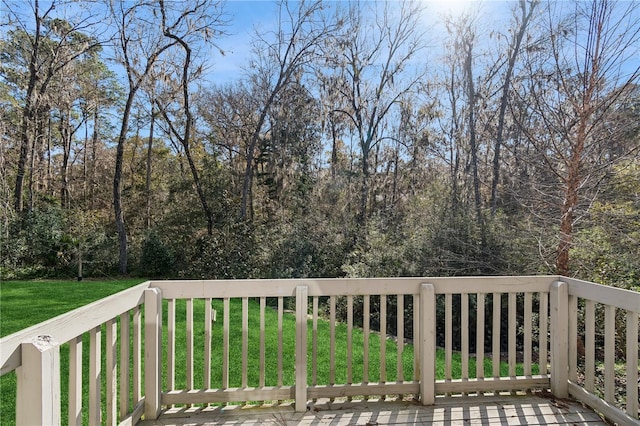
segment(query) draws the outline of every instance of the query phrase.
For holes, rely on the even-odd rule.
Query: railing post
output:
[[[436,353],[436,304],[435,289],[432,284],[421,284],[420,291],[420,352],[421,356],[420,369],[420,389],[422,405],[433,405],[435,402],[435,385]]]
[[[569,331],[569,320],[568,309],[569,311],[568,286],[566,283],[558,281],[553,283],[550,290],[551,324],[551,393],[558,398],[564,398],[568,397],[568,365],[569,343],[568,339]]]
[[[144,413],[145,419],[158,419],[161,409],[161,390],[162,378],[161,374],[162,338],[162,296],[160,288],[149,288],[144,291],[145,313],[145,335],[144,352],[145,362],[144,366],[145,372],[144,384],[145,392],[145,408]]]
[[[639,378],[639,370],[634,367],[638,365],[638,332],[639,328],[638,321],[639,316],[637,312],[627,311],[626,319],[627,319],[626,339],[627,375],[627,407],[626,411],[629,416],[638,419],[639,417],[639,400],[638,396],[639,388],[636,384]]]
[[[61,424],[60,403],[60,346],[51,336],[43,335],[34,338],[29,342],[21,343],[22,365],[17,370],[17,380],[16,425],[57,425]]]
[[[307,408],[307,335],[308,287],[303,285],[296,286],[296,368],[295,372],[296,376],[295,385],[295,408],[296,412],[305,412]]]

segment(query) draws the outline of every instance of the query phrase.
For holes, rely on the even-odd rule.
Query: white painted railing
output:
[[[44,363],[56,358],[58,343],[70,342],[69,424],[81,419],[81,346],[74,345],[85,332],[90,334],[91,371],[89,375],[89,423],[97,425],[104,410],[107,424],[135,424],[144,412],[144,418],[158,418],[163,406],[258,401],[294,400],[296,409],[304,412],[310,399],[364,396],[413,395],[426,404],[436,403],[436,395],[548,389],[558,397],[574,396],[620,424],[638,424],[638,314],[640,310],[640,294],[561,277],[469,277],[461,278],[311,279],[289,280],[179,281],[151,281],[0,340],[1,374],[18,368],[18,424],[59,423],[61,402],[46,387],[60,382],[56,361],[52,370]],[[613,368],[616,359],[625,359],[626,405],[615,399]],[[599,351],[594,316],[604,309],[604,349]],[[604,387],[601,397],[595,379],[600,351],[604,357]],[[51,351],[27,343],[40,335],[52,336]],[[37,371],[26,365],[40,365],[42,383],[33,386],[24,372]],[[44,412],[35,420],[33,396],[40,392]],[[584,368],[578,342],[583,318],[585,333]],[[106,385],[100,388],[100,356],[105,358]],[[625,330],[616,330],[615,311],[623,312]],[[624,347],[616,347],[615,333],[627,333]],[[99,329],[108,335],[104,351],[99,347]],[[144,304],[144,332],[141,331],[140,306]],[[443,371],[436,371],[436,357],[442,357]],[[585,380],[578,381],[580,367],[584,369]],[[132,336],[128,322],[131,315],[134,323]],[[444,348],[436,350],[438,341],[444,341]],[[28,398],[30,410],[22,410]],[[139,381],[144,366],[145,381]],[[132,377],[133,389],[127,387]]]
[[[142,374],[142,348],[144,337],[142,330],[142,307],[148,309],[151,304],[145,302],[145,294],[157,292],[145,283],[100,300],[60,316],[0,339],[0,376],[15,371],[16,377],[16,423],[20,425],[82,424],[87,422],[91,425],[110,424],[136,424],[141,417],[144,409]],[[61,370],[61,359],[67,359],[66,354],[61,354],[61,347],[68,347],[68,359],[65,368]],[[61,402],[65,398],[68,403],[65,408],[69,415],[61,419]],[[83,387],[88,390],[88,400],[83,408]],[[62,378],[60,371],[68,371],[68,376]],[[68,388],[61,389],[62,382],[68,382]],[[146,347],[149,348],[149,336],[147,332]]]
[[[630,424],[630,418],[639,419],[639,389],[640,385],[639,340],[638,320],[640,311],[640,293],[562,277],[567,287],[568,322],[568,381],[564,382],[569,395],[602,413],[611,420],[619,424]],[[624,411],[620,410],[621,405],[616,396],[616,392],[625,396]],[[621,352],[626,363],[616,366],[616,359],[620,359]],[[579,325],[583,326],[581,331]]]

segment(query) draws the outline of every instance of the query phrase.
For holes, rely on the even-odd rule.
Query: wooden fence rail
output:
[[[69,343],[68,424],[81,424],[83,409],[88,411],[88,424],[134,424],[141,418],[157,418],[165,406],[180,405],[293,400],[297,411],[305,411],[309,400],[322,398],[412,395],[424,404],[437,404],[437,395],[548,389],[558,397],[574,396],[620,424],[638,424],[638,321],[640,293],[559,277],[528,277],[400,278],[198,281],[150,281],[0,340],[0,373],[18,372],[17,424],[60,423],[60,392],[49,391],[60,387],[60,344]],[[626,400],[620,401],[615,372],[624,374]],[[82,369],[83,347],[88,341],[89,371]],[[82,385],[89,388],[88,406],[83,408]],[[35,384],[32,374],[42,377]]]

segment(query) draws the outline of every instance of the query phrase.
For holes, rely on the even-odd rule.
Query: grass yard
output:
[[[55,281],[51,280],[33,281],[6,281],[0,283],[0,337],[3,337],[105,297],[136,285],[144,281],[143,279],[96,281],[89,280],[79,281]]]
[[[143,279],[96,281],[91,280],[79,281],[57,281],[52,280],[32,281],[5,281],[0,283],[0,337],[6,336],[105,297],[136,285],[144,281]],[[0,377],[0,425],[15,425],[15,395],[16,377],[14,372]],[[61,352],[61,363],[65,382],[62,386],[66,385],[68,378],[68,345],[63,345]],[[63,386],[63,410],[67,410],[66,401],[66,394]],[[88,357],[86,357],[86,370],[88,373]],[[88,340],[83,343],[88,348]],[[63,417],[63,423],[66,423],[66,417]]]
[[[100,281],[69,281],[4,282],[0,288],[1,315],[0,334],[4,336],[140,283],[143,280]],[[280,383],[293,386],[295,378],[295,315],[286,312],[283,318],[283,368],[279,370],[277,359],[278,345],[277,310],[267,306],[265,313],[265,320],[266,386],[276,386]],[[241,387],[242,369],[242,300],[233,298],[230,302],[229,375],[229,387]],[[249,304],[248,386],[259,386],[260,329],[259,324],[260,306],[258,300],[250,299]],[[176,304],[176,354],[175,389],[186,389],[186,302],[180,299]],[[204,341],[204,300],[195,300],[193,308],[194,316],[194,388],[202,388],[204,381],[203,355]],[[212,340],[212,388],[222,388],[222,300],[213,299],[213,307],[218,313],[217,322],[213,325]],[[330,383],[330,356],[329,339],[330,329],[328,321],[319,320],[318,325],[318,341],[317,384]],[[15,424],[15,373],[0,377],[0,425]],[[336,327],[335,368],[335,383],[347,383],[347,326],[339,323]],[[364,336],[362,330],[354,328],[352,337],[353,383],[363,382],[363,358]],[[369,339],[369,359],[368,382],[380,381],[380,362],[379,357],[381,340],[377,333],[371,333]],[[386,347],[386,381],[396,381],[397,346],[394,340],[388,338],[384,343]],[[66,420],[68,375],[68,344],[61,347],[62,418]],[[413,380],[413,345],[405,345],[402,358],[404,380]],[[311,362],[312,344],[312,324],[309,320],[309,347],[308,384],[314,384],[313,369]],[[437,350],[437,379],[444,379],[444,351]],[[86,333],[83,339],[84,375],[88,375],[89,338]],[[453,353],[453,377],[461,377],[460,354]],[[484,374],[490,378],[492,366],[490,359],[485,359]],[[475,377],[475,358],[469,360],[469,377]],[[508,375],[507,364],[501,364],[502,375]],[[167,300],[163,310],[165,325],[167,316]],[[166,390],[167,376],[165,363],[164,382]],[[88,399],[88,389],[83,389],[84,398]],[[164,325],[163,330],[166,343],[167,329]],[[517,374],[523,374],[521,366],[518,366]],[[163,361],[167,356],[165,344]],[[103,331],[103,349],[105,336]],[[84,408],[88,401],[83,401]]]

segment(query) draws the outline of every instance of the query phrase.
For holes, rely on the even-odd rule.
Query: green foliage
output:
[[[38,277],[75,277],[79,262],[82,258],[84,276],[105,276],[111,273],[116,260],[114,256],[114,242],[107,236],[99,219],[83,212],[63,209],[51,198],[42,198],[34,209],[24,213],[11,222],[9,235],[4,244],[0,270],[2,279],[20,279]]]
[[[138,94],[123,150],[122,197],[130,265],[137,265],[134,273],[157,277],[241,278],[500,275],[551,272],[557,253],[564,171],[552,164],[565,164],[562,149],[571,147],[552,127],[566,125],[543,119],[545,112],[532,107],[535,86],[551,99],[570,97],[541,73],[518,75],[522,91],[506,108],[503,149],[494,166],[497,106],[504,73],[478,55],[477,78],[489,84],[477,93],[479,102],[470,106],[462,76],[424,75],[430,84],[396,98],[388,96],[405,80],[402,72],[370,94],[379,99],[392,99],[376,126],[362,125],[370,112],[381,117],[381,105],[345,104],[342,69],[334,75],[307,74],[314,64],[296,69],[262,111],[270,89],[264,77],[277,69],[276,62],[265,61],[263,71],[242,77],[229,86],[206,87],[196,69],[191,70],[194,112],[189,150],[199,182],[198,191],[182,144],[174,137],[184,131],[175,71],[167,61],[174,53],[171,48],[156,59],[164,64]],[[65,7],[44,10],[38,49],[33,18],[9,11],[6,31],[0,39],[0,131],[3,144],[0,189],[3,199],[1,277],[72,276],[81,264],[85,276],[110,275],[119,260],[112,200],[114,145],[125,95],[93,29],[98,14],[78,15]],[[600,112],[600,100],[592,104],[598,118],[579,170],[585,180],[580,190],[573,238],[572,273],[594,281],[637,289],[640,281],[638,201],[640,174],[637,159],[623,163],[624,157],[638,153],[638,86],[613,87],[622,82],[606,78],[608,88],[596,94],[615,93],[615,102]],[[153,148],[147,157],[150,104],[154,96],[170,107],[156,116]],[[479,160],[471,154],[468,113],[476,111]],[[13,206],[14,186],[22,175],[26,213]],[[372,76],[362,70],[351,83],[368,93]],[[24,110],[30,78],[35,82],[32,111]],[[236,223],[246,197],[249,222]],[[280,41],[266,37],[257,44],[281,48]],[[131,57],[132,64],[142,63],[141,51]],[[37,71],[33,76],[29,66],[34,52]],[[511,66],[524,71],[526,57]],[[508,50],[495,51],[503,65]],[[64,209],[55,202],[64,188]],[[576,82],[575,70],[568,72],[566,82]],[[132,22],[126,31],[140,30],[140,22]],[[496,172],[496,195],[488,190]],[[474,200],[476,179],[480,181],[479,200]],[[551,52],[538,45],[541,60]],[[325,47],[340,47],[328,36]],[[213,226],[212,235],[206,235],[208,218]],[[201,196],[211,216],[205,217]],[[498,70],[490,77],[481,70]],[[450,43],[460,35],[452,31]],[[410,46],[398,44],[398,52]]]
[[[185,278],[211,279],[237,279],[255,277],[255,244],[254,227],[248,223],[237,223],[221,229],[215,229],[212,236],[205,235],[198,238],[187,252],[187,267],[179,274]]]
[[[585,225],[577,233],[572,255],[577,273],[582,278],[600,283],[628,289],[640,290],[640,201],[637,196],[640,192],[640,164],[631,162],[616,168],[607,185],[607,195],[601,200],[594,202]]]
[[[174,269],[175,259],[172,248],[166,245],[161,239],[157,232],[152,230],[147,235],[142,245],[139,267],[141,275],[153,278],[171,277],[171,273]]]
[[[40,208],[27,212],[10,224],[11,233],[6,245],[7,251],[2,257],[2,278],[6,279],[30,276],[50,276],[67,272],[72,259],[72,239],[66,229],[66,221],[64,211],[53,202],[46,201]]]
[[[379,216],[369,220],[365,231],[365,235],[348,254],[342,268],[346,275],[351,277],[410,276],[404,267],[402,233],[387,226],[383,218]]]
[[[341,268],[344,253],[347,242],[343,235],[329,223],[324,223],[315,215],[301,217],[292,223],[284,221],[277,223],[270,227],[262,227],[259,239],[261,272],[260,276],[266,278],[337,277],[342,275]]]

